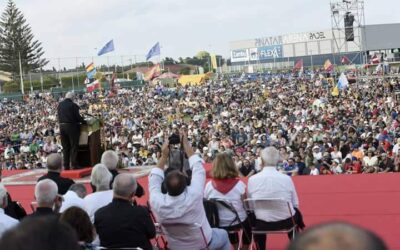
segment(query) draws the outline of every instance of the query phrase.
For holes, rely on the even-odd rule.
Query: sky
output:
[[[156,42],[161,42],[161,57],[171,57],[175,58],[193,56],[200,50],[204,50],[221,55],[225,57],[229,56],[229,42],[233,41],[292,33],[325,30],[331,27],[329,0],[203,0],[199,1],[191,0],[14,0],[18,8],[22,11],[31,27],[36,38],[41,42],[45,52],[45,57],[49,58],[54,66],[60,59],[62,65],[91,60],[98,50],[110,40],[114,39],[115,51],[108,55],[113,61],[125,63],[130,60],[141,60],[147,52]],[[390,23],[400,22],[400,17],[393,8],[398,5],[398,0],[365,0],[365,18],[367,24]],[[7,1],[3,0],[0,4],[0,10],[3,11]],[[94,59],[104,62],[105,56]]]

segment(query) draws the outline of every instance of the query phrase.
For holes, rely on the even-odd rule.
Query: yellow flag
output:
[[[335,86],[332,91],[331,94],[333,96],[338,96],[339,94],[339,88],[336,86]]]
[[[217,63],[216,55],[214,54],[212,54],[211,57],[211,61],[212,67],[213,69],[217,69],[218,68]]]

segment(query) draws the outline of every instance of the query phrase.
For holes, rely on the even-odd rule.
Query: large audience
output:
[[[89,185],[84,185],[62,177],[62,150],[54,111],[59,99],[51,94],[39,94],[26,99],[22,102],[4,101],[1,105],[1,169],[23,169],[46,168],[48,172],[37,180],[34,193],[33,213],[27,215],[16,211],[24,210],[15,203],[5,187],[0,182],[0,249],[95,249],[99,246],[110,249],[167,247],[171,249],[216,249],[227,250],[233,248],[249,249],[252,242],[258,249],[265,249],[267,236],[263,233],[252,235],[256,231],[286,229],[291,242],[289,249],[310,249],[323,246],[332,249],[342,249],[350,245],[364,249],[364,241],[378,249],[386,249],[385,243],[372,233],[356,227],[340,223],[322,226],[325,240],[332,236],[340,241],[313,241],[315,230],[311,229],[292,242],[297,233],[306,227],[300,208],[300,203],[291,176],[299,175],[380,173],[400,171],[400,121],[396,91],[400,85],[396,78],[367,80],[340,91],[340,96],[332,96],[332,85],[325,79],[293,79],[272,77],[247,82],[234,82],[230,79],[220,79],[198,86],[169,88],[158,85],[137,90],[120,90],[117,96],[107,97],[97,94],[81,94],[78,100],[82,113],[101,118],[104,124],[103,140],[108,150],[103,153],[100,163],[93,167]],[[143,189],[132,174],[118,171],[118,167],[133,167],[153,164],[147,190]],[[150,197],[146,206],[137,205],[136,198],[148,192]],[[209,181],[206,185],[205,162],[213,163]],[[278,209],[265,205],[278,199],[286,204]],[[343,228],[354,234],[354,239],[340,234]],[[249,177],[247,184],[238,177]],[[173,133],[181,142],[173,142]]]
[[[400,88],[399,78],[381,78],[361,81],[340,92],[340,97],[332,96],[332,85],[328,80],[317,77],[296,79],[281,75],[267,77],[251,78],[247,81],[237,81],[237,79],[221,78],[202,85],[170,88],[158,85],[135,90],[121,89],[118,94],[112,97],[96,94],[81,94],[77,101],[81,108],[81,113],[99,116],[105,123],[103,140],[109,149],[115,150],[119,154],[120,162],[119,167],[130,167],[157,164],[164,137],[179,128],[187,126],[190,142],[207,162],[211,162],[219,152],[228,152],[233,158],[241,176],[251,176],[260,170],[260,150],[270,145],[279,148],[283,158],[279,166],[280,170],[290,175],[348,174],[388,172],[399,171],[400,124],[398,103],[396,91]],[[33,95],[23,101],[3,101],[0,105],[0,168],[5,169],[22,169],[45,168],[48,155],[62,150],[55,112],[60,97],[49,93]]]

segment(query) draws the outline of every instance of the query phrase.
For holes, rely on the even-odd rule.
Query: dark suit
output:
[[[40,181],[44,179],[50,179],[52,180],[57,184],[58,188],[58,194],[63,195],[67,192],[70,187],[70,186],[74,184],[74,181],[68,178],[61,177],[59,172],[53,172],[49,171],[46,175],[42,176],[37,180]]]
[[[155,227],[146,208],[139,206],[132,205],[131,202],[121,199],[114,199],[111,203],[106,206],[101,208],[95,213],[94,222],[95,227],[100,239],[101,246],[111,248],[138,247],[145,249],[152,249],[150,239],[155,237]]]
[[[35,212],[25,217],[24,220],[29,219],[45,216],[58,217],[59,215],[59,214],[54,212],[51,208],[43,207],[38,207]]]
[[[61,144],[62,142],[63,151],[64,169],[70,169],[70,163],[72,166],[72,168],[78,168],[77,157],[79,143],[80,129],[80,123],[86,123],[85,121],[79,113],[79,106],[70,99],[65,99],[59,103],[57,110],[58,114],[58,119],[60,126]]]

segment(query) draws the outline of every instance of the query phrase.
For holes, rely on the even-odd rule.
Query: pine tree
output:
[[[5,10],[0,18],[0,70],[12,73],[14,76],[19,75],[19,55],[21,58],[23,73],[41,68],[49,62],[42,57],[44,52],[39,41],[35,40],[30,27],[21,11],[16,6],[12,0],[9,1]]]

